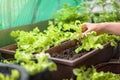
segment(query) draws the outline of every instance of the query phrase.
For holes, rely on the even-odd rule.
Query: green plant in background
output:
[[[16,69],[12,69],[11,72],[11,74],[9,75],[5,75],[2,73],[0,73],[0,80],[19,80],[20,75],[18,71]]]
[[[54,19],[56,23],[62,22],[63,23],[71,23],[75,21],[75,20],[79,20],[82,22],[80,23],[87,22],[92,22],[96,23],[105,22],[119,22],[120,20],[120,3],[116,0],[97,0],[93,1],[87,0],[82,0],[82,4],[75,6],[67,5],[69,4],[64,4],[62,9],[58,10],[57,13],[56,12],[53,16],[53,20]],[[100,11],[94,12],[93,12],[96,7],[98,11],[99,10]]]
[[[89,12],[93,14],[90,14],[90,16],[93,20],[94,23],[107,22],[119,22],[120,20],[120,3],[116,0],[105,0],[107,1],[101,0],[97,0],[93,3],[92,4],[90,8],[89,7]],[[91,12],[95,9],[94,8],[98,7],[99,6],[98,10],[100,11],[97,12]]]
[[[73,69],[73,72],[76,76],[76,80],[120,80],[120,75],[109,72],[105,72],[101,71],[102,72],[97,72],[95,68],[94,67],[90,68],[80,67],[81,68],[77,68]]]
[[[61,23],[59,22],[66,23],[71,23],[77,20],[80,20],[81,24],[83,22],[88,22],[89,21],[89,17],[88,13],[86,9],[83,5],[74,6],[66,4],[64,4],[62,9],[58,10],[57,13],[53,14],[53,18],[55,21],[55,23]]]

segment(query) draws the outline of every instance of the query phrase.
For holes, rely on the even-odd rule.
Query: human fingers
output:
[[[82,27],[80,28],[82,28],[82,32],[85,32],[87,30],[87,26],[85,22],[83,25],[82,23]]]
[[[87,31],[89,27],[91,24],[89,23],[83,23],[82,26],[82,32],[83,32]]]
[[[86,33],[82,33],[82,36],[81,34],[80,38],[84,38],[86,35]]]
[[[92,31],[89,29],[86,30],[86,31],[82,33],[81,38],[84,38],[86,36],[88,35],[86,34]]]

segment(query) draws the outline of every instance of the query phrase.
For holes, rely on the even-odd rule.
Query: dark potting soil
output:
[[[65,59],[69,60],[73,60],[77,58],[82,56],[83,55],[87,53],[88,52],[83,51],[80,53],[79,54],[75,53],[75,49],[79,46],[74,46],[76,47],[72,47],[62,51],[59,53],[57,53],[51,54],[52,57],[57,58]]]

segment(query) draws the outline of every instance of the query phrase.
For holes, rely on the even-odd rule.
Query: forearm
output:
[[[100,23],[101,27],[101,31],[104,33],[114,34],[119,35],[120,35],[120,22],[112,22],[110,23]]]

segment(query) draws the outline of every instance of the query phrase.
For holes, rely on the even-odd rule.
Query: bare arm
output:
[[[83,34],[86,34],[88,32],[95,31],[99,34],[104,33],[113,34],[120,35],[120,22],[108,22],[104,23],[84,23],[82,26]]]
[[[102,31],[106,33],[113,34],[120,35],[120,23],[114,22],[110,22],[112,23],[103,23],[100,25],[104,27],[100,29],[102,30]]]

